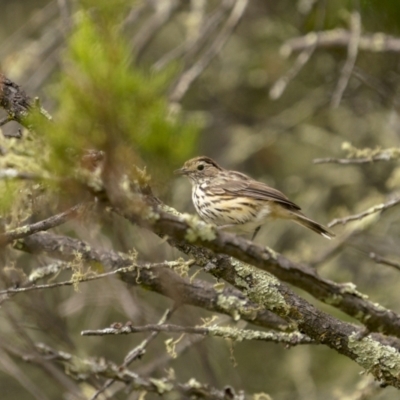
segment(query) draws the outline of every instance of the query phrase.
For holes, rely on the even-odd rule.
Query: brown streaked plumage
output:
[[[269,220],[279,218],[291,220],[329,239],[336,236],[322,225],[305,216],[297,205],[288,199],[283,193],[260,182],[254,180],[246,175],[239,172],[226,170],[219,166],[215,161],[208,157],[201,156],[188,160],[181,169],[174,171],[178,174],[187,176],[192,182],[192,200],[197,212],[204,221],[214,224],[226,230],[241,234],[252,233],[254,238],[261,226]]]

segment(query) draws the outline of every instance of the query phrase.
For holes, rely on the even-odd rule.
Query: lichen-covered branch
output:
[[[31,235],[40,231],[45,231],[65,223],[72,218],[76,216],[82,211],[83,205],[79,204],[65,211],[58,214],[52,216],[44,220],[22,226],[9,231],[2,234],[0,234],[0,247],[10,243],[15,240],[23,238]]]
[[[321,277],[316,270],[304,264],[298,264],[267,248],[258,245],[243,238],[216,230],[215,228],[189,216],[178,217],[160,211],[152,226],[158,234],[167,235],[177,240],[173,245],[177,245],[180,250],[189,254],[193,252],[197,254],[203,254],[195,245],[203,246],[218,253],[227,254],[240,260],[255,266],[262,270],[272,274],[283,281],[287,282],[308,292],[318,299],[339,309],[363,323],[370,332],[381,332],[389,335],[400,336],[400,315],[368,300],[368,296],[357,291],[354,284],[339,284]],[[137,216],[126,216],[132,220],[140,223]],[[212,258],[211,254],[206,254],[203,261],[207,265],[207,257]],[[198,256],[195,261],[199,262]]]
[[[181,333],[196,334],[219,337],[236,341],[252,340],[265,341],[285,344],[292,346],[300,344],[309,344],[315,342],[299,332],[287,333],[268,332],[240,329],[234,327],[213,325],[211,326],[197,326],[193,327],[187,326],[181,326],[170,324],[156,325],[134,326],[130,323],[124,325],[95,330],[85,330],[80,333],[84,336],[97,336],[112,335],[127,334],[141,332],[160,332]]]
[[[289,261],[271,251],[239,237],[217,231],[214,227],[187,216],[178,217],[159,211],[150,217],[150,223],[155,233],[173,238],[171,242],[182,251],[195,258],[198,263],[208,267],[208,270],[216,276],[222,278],[242,291],[253,301],[289,321],[296,324],[299,330],[318,342],[324,344],[355,361],[361,366],[372,373],[376,378],[400,389],[400,366],[400,354],[394,345],[398,340],[385,345],[386,340],[374,335],[366,336],[361,329],[349,323],[343,322],[319,310],[268,273],[274,271],[274,275],[283,275],[283,271],[291,267],[318,282],[324,282],[316,274],[294,265]],[[340,299],[332,298],[332,304],[343,304],[343,298],[347,293],[347,306],[362,305],[358,300],[362,299],[364,304],[373,310],[378,318],[382,314],[390,319],[393,313],[366,301],[355,289],[353,285],[336,285]],[[231,258],[206,252],[197,246],[205,247],[217,253],[224,253],[236,258]],[[126,217],[135,222],[141,223],[141,217],[126,213]],[[248,262],[266,271],[256,270],[246,263]],[[367,325],[371,315],[366,314],[363,322]],[[390,321],[399,323],[398,318]],[[150,224],[148,218],[144,225]],[[354,308],[347,308],[354,313]],[[295,280],[293,274],[290,280]],[[378,325],[375,330],[382,327]],[[314,287],[313,291],[318,294]]]
[[[220,390],[192,379],[185,383],[179,383],[168,378],[162,378],[158,379],[152,378],[148,379],[140,376],[126,367],[122,367],[112,362],[103,359],[89,358],[81,358],[66,352],[56,350],[44,344],[37,344],[35,349],[44,357],[50,357],[53,361],[63,365],[66,372],[70,376],[80,381],[100,376],[107,378],[111,378],[129,385],[130,391],[145,391],[158,394],[162,396],[166,394],[175,392],[187,398],[193,397],[202,399],[225,400],[228,398],[234,400],[243,400],[243,394],[237,393],[231,387]],[[35,360],[32,358],[31,363]]]
[[[248,300],[240,291],[229,287],[215,287],[210,283],[197,279],[186,279],[181,277],[169,267],[152,269],[144,268],[137,268],[134,272],[121,274],[121,279],[133,285],[143,285],[148,289],[164,295],[172,299],[179,304],[187,304],[201,307],[207,310],[232,316],[235,320],[242,319],[264,327],[280,330],[290,329],[290,325],[274,314],[261,308],[253,302]],[[132,260],[129,255],[109,250],[99,249],[79,240],[63,236],[46,233],[38,233],[16,242],[16,248],[32,253],[44,253],[55,258],[68,261],[74,260],[78,256],[85,262],[96,262],[101,264],[107,269],[113,270],[132,266]]]

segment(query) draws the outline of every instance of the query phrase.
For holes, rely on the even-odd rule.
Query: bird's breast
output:
[[[218,225],[240,225],[250,223],[262,224],[269,216],[271,209],[268,202],[262,202],[249,198],[242,197],[227,193],[223,194],[214,194],[207,190],[207,185],[195,185],[192,191],[192,200],[197,212],[204,221]]]

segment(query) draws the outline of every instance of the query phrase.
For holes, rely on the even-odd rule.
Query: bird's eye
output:
[[[197,166],[197,170],[201,171],[204,170],[204,166],[205,165],[201,164]]]

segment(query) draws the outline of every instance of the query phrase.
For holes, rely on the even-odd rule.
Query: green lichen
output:
[[[357,355],[356,362],[368,371],[375,370],[379,366],[379,375],[386,373],[388,373],[397,379],[400,375],[400,354],[396,348],[380,343],[368,336],[364,338],[360,339],[356,332],[352,334],[349,336],[348,347]],[[381,379],[381,376],[377,377]]]
[[[334,295],[327,297],[326,296],[323,300],[326,304],[335,306],[340,305],[343,300],[343,296],[338,294],[334,294]]]
[[[216,228],[214,225],[208,224],[202,221],[196,216],[188,214],[181,214],[181,219],[189,225],[185,237],[187,241],[192,243],[198,240],[207,241],[213,241],[216,237]]]
[[[161,395],[166,392],[169,392],[173,389],[173,385],[172,384],[161,379],[157,379],[151,378],[149,380],[155,387],[157,391],[157,393]]]
[[[217,300],[217,305],[223,309],[230,314],[235,321],[239,321],[243,315],[251,319],[255,318],[258,310],[255,308],[248,308],[246,300],[241,300],[235,296],[227,296],[223,294],[219,294]]]
[[[281,284],[274,276],[266,272],[258,270],[231,257],[231,264],[234,268],[237,276],[236,279],[236,286],[243,288],[250,299],[270,310],[279,310],[279,315],[284,317],[289,314],[290,306],[286,303],[285,299],[278,289]]]
[[[194,389],[201,389],[202,387],[202,386],[196,379],[192,378],[185,384],[188,386]]]
[[[356,285],[354,283],[348,282],[349,283],[344,283],[340,285],[341,287],[340,292],[344,294],[348,293],[362,299],[367,300],[368,300],[368,296],[360,292],[356,289]]]

